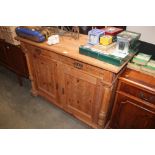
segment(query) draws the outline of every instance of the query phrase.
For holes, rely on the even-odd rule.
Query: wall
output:
[[[141,33],[141,35],[140,40],[143,41],[153,44],[155,44],[155,26],[127,26],[127,30],[128,30]]]

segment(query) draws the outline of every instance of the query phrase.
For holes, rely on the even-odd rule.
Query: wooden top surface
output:
[[[81,54],[79,52],[79,46],[81,45],[85,45],[87,43],[87,39],[88,37],[89,36],[80,34],[80,36],[78,40],[76,40],[70,37],[65,36],[61,36],[60,38],[60,42],[59,44],[51,45],[51,46],[49,45],[45,42],[41,43],[37,43],[20,37],[16,37],[16,39],[23,42],[28,43],[35,46],[57,53],[83,62],[100,68],[110,71],[114,73],[118,73],[127,63],[130,60],[128,60],[121,66],[117,66],[101,61],[94,58],[89,57]],[[133,56],[132,54],[131,57]]]

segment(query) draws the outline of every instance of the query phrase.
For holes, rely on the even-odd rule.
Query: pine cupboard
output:
[[[45,98],[51,102],[77,118],[82,121],[94,128],[104,128],[110,115],[113,103],[116,88],[117,80],[119,76],[125,67],[126,63],[119,67],[114,66],[110,64],[82,55],[79,54],[78,50],[79,46],[87,42],[87,36],[81,34],[79,40],[72,39],[67,37],[62,37],[59,44],[49,46],[45,43],[36,43],[19,37],[16,39],[20,40],[23,51],[26,56],[29,72],[30,77],[32,85],[32,94],[35,96],[39,95]]]

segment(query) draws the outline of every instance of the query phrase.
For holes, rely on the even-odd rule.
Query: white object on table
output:
[[[59,35],[53,35],[49,37],[47,43],[49,45],[51,45],[59,43]]]

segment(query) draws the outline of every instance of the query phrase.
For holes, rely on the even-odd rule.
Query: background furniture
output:
[[[0,39],[0,64],[9,69],[17,74],[18,80],[20,85],[22,86],[22,77],[24,77],[28,78],[28,70],[25,56],[21,51],[21,49],[19,45],[17,46],[11,44],[6,42],[5,41]]]
[[[110,128],[127,128],[132,129],[134,128],[138,129],[145,128],[155,128],[155,77],[147,75],[143,73],[130,69],[126,69],[126,70],[119,79],[119,82],[113,110],[112,116],[110,124]]]
[[[84,26],[79,26],[80,33],[82,34],[86,34],[87,35],[89,30],[93,29],[92,28],[92,26]],[[115,26],[113,27],[122,28],[124,30],[126,30],[126,26]],[[95,27],[99,29],[105,28],[105,26],[93,26],[94,27]]]

